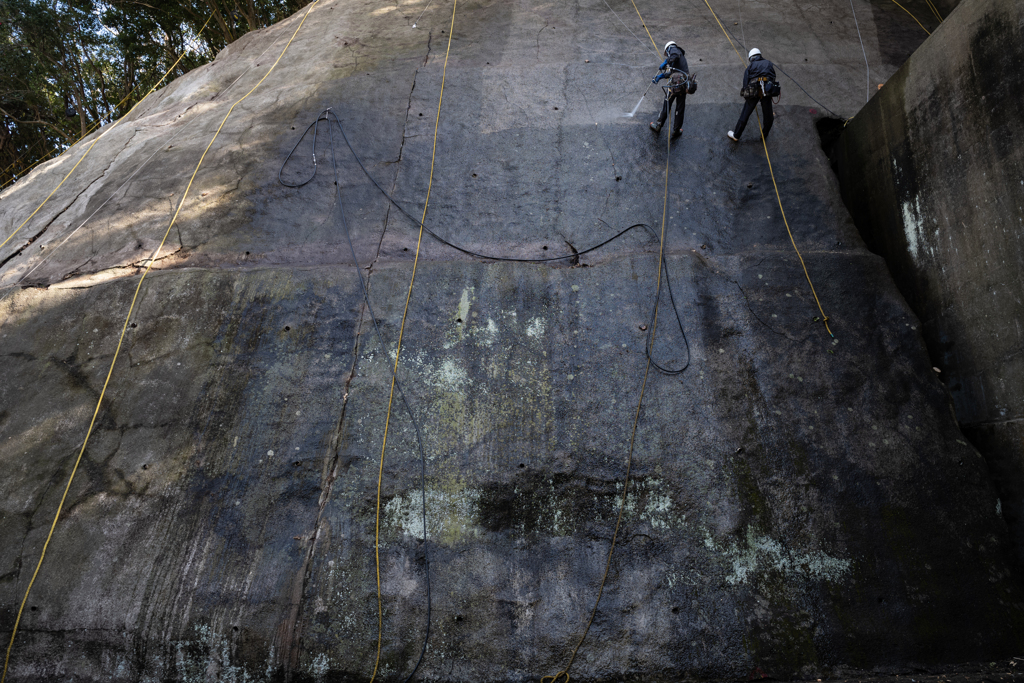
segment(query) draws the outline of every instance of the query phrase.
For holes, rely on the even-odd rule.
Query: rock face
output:
[[[1021,354],[1024,280],[1024,149],[1015,141],[1024,121],[1016,94],[1024,90],[1024,7],[1017,1],[973,0],[963,3],[850,124],[836,148],[836,159],[847,203],[870,248],[885,257],[900,288],[919,317],[931,356],[951,391],[960,425],[985,455],[996,479],[1005,515],[1013,531],[1018,558],[1024,559],[1024,360]]]
[[[984,461],[958,430],[947,391],[931,371],[919,321],[854,228],[814,131],[820,108],[789,83],[768,144],[783,205],[836,339],[829,337],[789,239],[754,123],[739,145],[724,138],[738,113],[741,64],[703,4],[641,2],[647,26],[659,41],[677,39],[701,80],[672,149],[645,128],[661,98],[648,95],[635,118],[626,118],[660,62],[631,6],[620,2],[465,2],[446,4],[396,6],[321,0],[271,74],[228,118],[199,172],[129,321],[126,317],[141,271],[164,234],[196,164],[230,106],[266,73],[305,13],[231,44],[215,62],[174,82],[112,129],[3,252],[0,340],[5,358],[0,394],[0,630],[10,634],[126,323],[126,340],[13,642],[8,680],[369,680],[399,680],[414,670],[426,633],[429,566],[430,638],[416,677],[436,681],[535,679],[565,669],[594,609],[634,448],[622,521],[600,605],[569,672],[574,680],[745,676],[756,666],[774,677],[1005,656],[1024,636],[1019,579],[1009,571],[1008,536]],[[851,16],[838,9],[781,9],[747,4],[721,9],[722,22],[748,47],[756,45],[836,113],[851,117],[863,103],[863,56]],[[427,226],[466,250],[512,258],[569,257],[562,262],[526,263],[474,258],[426,237],[417,255],[417,228],[380,194],[334,133],[340,192],[336,195],[326,128],[317,136],[318,175],[300,189],[281,186],[278,170],[307,125],[330,106],[371,174],[418,219],[430,186]],[[888,2],[858,16],[872,77],[890,76],[924,35]],[[0,202],[6,238],[80,159],[88,140],[6,192]],[[653,356],[679,375],[650,371],[644,353],[658,278],[663,205],[666,256]],[[311,174],[311,133],[281,175],[294,185]],[[411,411],[388,395],[400,335],[398,376]],[[582,252],[638,222],[645,224],[595,251]]]

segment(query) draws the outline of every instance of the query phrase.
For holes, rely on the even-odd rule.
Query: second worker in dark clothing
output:
[[[671,129],[673,137],[680,135],[685,111],[685,107],[688,67],[684,51],[673,41],[669,41],[665,46],[664,50],[665,60],[659,69],[659,73],[653,78],[652,83],[657,83],[664,78],[669,78],[671,84],[667,90],[660,117],[657,122],[650,122],[650,129],[658,135],[668,116],[670,107],[675,103],[675,110]]]
[[[745,102],[738,121],[734,129],[727,132],[727,136],[734,141],[738,141],[747,123],[748,119],[760,100],[763,117],[762,128],[763,135],[766,140],[773,123],[772,99],[768,92],[768,87],[775,82],[776,76],[773,64],[762,57],[759,49],[753,47],[748,54],[749,65],[745,71],[741,93],[744,97]]]

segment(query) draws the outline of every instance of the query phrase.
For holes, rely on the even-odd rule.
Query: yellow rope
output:
[[[168,69],[157,83],[157,85],[174,69],[181,60],[187,54],[189,50],[186,48],[170,68]],[[96,121],[74,144],[76,144],[93,132],[97,127],[101,125],[101,121]],[[43,161],[56,150],[49,150],[46,155],[29,166],[21,172],[23,174],[30,170]],[[133,93],[140,87],[137,84],[125,97],[114,106],[115,112],[118,106],[119,107],[130,98]],[[196,36],[201,35],[213,17],[212,13]],[[17,160],[2,171],[0,175],[6,174],[17,162]],[[1,190],[14,181],[13,178],[4,183],[0,188]],[[139,104],[154,90],[152,89],[137,104]]]
[[[434,132],[432,153],[427,192],[421,219],[412,273],[402,317],[392,377],[378,474],[375,531],[375,562],[377,589],[378,615],[378,634],[375,663],[370,682],[374,682],[380,663],[383,629],[383,615],[380,570],[380,526],[381,494],[385,453],[396,383],[397,373],[405,325],[416,275],[424,225],[432,186],[432,178],[436,155],[436,147],[448,58],[449,57],[457,4],[454,0],[449,36],[444,63]]]
[[[41,158],[24,169],[22,172],[26,172],[43,161],[53,153],[56,149],[51,149]],[[18,164],[20,156],[1,172],[0,175],[4,175]],[[4,188],[15,180],[11,178],[2,185],[0,189]],[[44,141],[41,137],[37,142],[32,145],[31,149],[36,147]],[[76,143],[82,139],[81,137]]]
[[[786,216],[784,210],[774,174],[761,123],[759,114],[757,114],[759,130],[775,191],[779,207],[792,245],[798,257],[820,313],[828,333],[834,338],[828,323],[829,318],[825,315],[801,254],[796,244]],[[713,9],[708,0],[704,0],[708,8],[736,53],[745,64],[742,55],[738,50]]]
[[[613,535],[597,597],[590,617],[579,641],[573,650],[565,668],[554,675],[542,677],[540,683],[559,683],[564,676],[564,683],[570,682],[569,671],[581,646],[584,642],[593,623],[606,584],[627,498],[635,440],[641,408],[651,365],[650,355],[648,357],[637,407],[632,427],[622,494]],[[660,280],[662,272],[667,216],[668,185],[671,144],[671,134],[667,140],[664,182],[663,211],[661,227],[661,241],[657,265],[656,292],[660,292]],[[652,348],[657,324],[658,308],[656,300],[652,324],[650,344]]]
[[[655,49],[660,55],[661,51],[651,35],[634,1],[635,0],[631,0],[635,10],[638,15],[645,30]]]
[[[731,37],[720,21],[717,15],[711,7],[708,0],[704,0],[707,7],[712,14],[723,33],[741,61],[745,64],[747,64],[740,52],[736,47]]]
[[[182,53],[160,79],[125,115],[113,123],[108,130],[96,138],[89,146],[72,168],[55,188],[31,214],[0,244],[0,248],[6,245],[47,202],[72,174],[101,138],[112,130],[136,109],[165,79],[187,53],[187,51]],[[202,31],[213,17],[212,13],[211,16],[203,26]]]
[[[916,17],[916,16],[895,0],[892,0],[894,4],[895,4],[912,17],[925,32],[927,34],[930,36],[931,34]]]
[[[933,1],[934,0],[925,0],[928,6],[938,21],[941,23],[943,22],[943,17],[942,17]]]
[[[234,103],[223,118],[215,134],[201,156],[161,241],[138,282],[109,368],[86,435],[45,541],[40,558],[34,571],[18,611],[5,659],[3,673],[0,677],[0,683],[5,681],[11,651],[23,611],[33,585],[37,577],[67,496],[90,438],[107,389],[133,312],[143,283],[174,225],[200,167],[234,108],[256,90],[275,68],[291,44],[310,12],[319,0],[314,0],[277,59],[267,72],[256,85]]]
[[[820,313],[823,322],[830,336],[835,337],[828,324],[829,318],[825,314],[808,272],[800,251],[797,246],[786,217],[772,167],[770,156],[768,152],[759,114],[757,114],[760,133],[775,191],[782,216],[792,245],[798,257]]]
[[[91,125],[81,137],[72,144],[76,144],[87,137],[90,134],[102,123],[102,120],[98,120]],[[51,150],[40,159],[30,165],[21,172],[23,174],[42,162],[51,154],[56,150]],[[126,101],[127,101],[139,86],[137,84],[124,98],[113,107],[115,111],[119,107]],[[17,164],[17,160],[0,172],[0,176],[6,173]],[[12,178],[4,183],[0,188],[1,189],[15,180]],[[188,50],[186,50],[179,56],[178,61],[175,62],[175,66],[184,56]],[[207,23],[210,22],[208,18]],[[167,73],[163,75],[166,77]],[[206,25],[204,24],[204,30]]]

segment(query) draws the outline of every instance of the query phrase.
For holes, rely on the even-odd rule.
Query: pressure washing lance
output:
[[[696,73],[690,74],[673,68],[672,71],[677,71],[684,76],[683,86],[688,95],[696,92],[698,83],[697,82]],[[631,112],[623,114],[622,117],[629,118],[635,117],[634,116],[654,81],[652,81],[647,88],[635,107]]]
[[[653,84],[653,83],[648,84],[647,88],[635,107],[631,112],[623,114],[622,116],[628,118],[632,118],[635,114],[646,95]]]

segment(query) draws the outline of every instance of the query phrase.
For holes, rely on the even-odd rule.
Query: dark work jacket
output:
[[[688,73],[688,67],[683,50],[676,45],[669,47],[665,63],[666,67],[675,70]],[[670,70],[670,74],[676,72]]]
[[[746,88],[752,79],[756,79],[762,77],[767,77],[772,81],[776,81],[776,74],[772,63],[759,55],[755,55],[745,71],[742,88]]]

